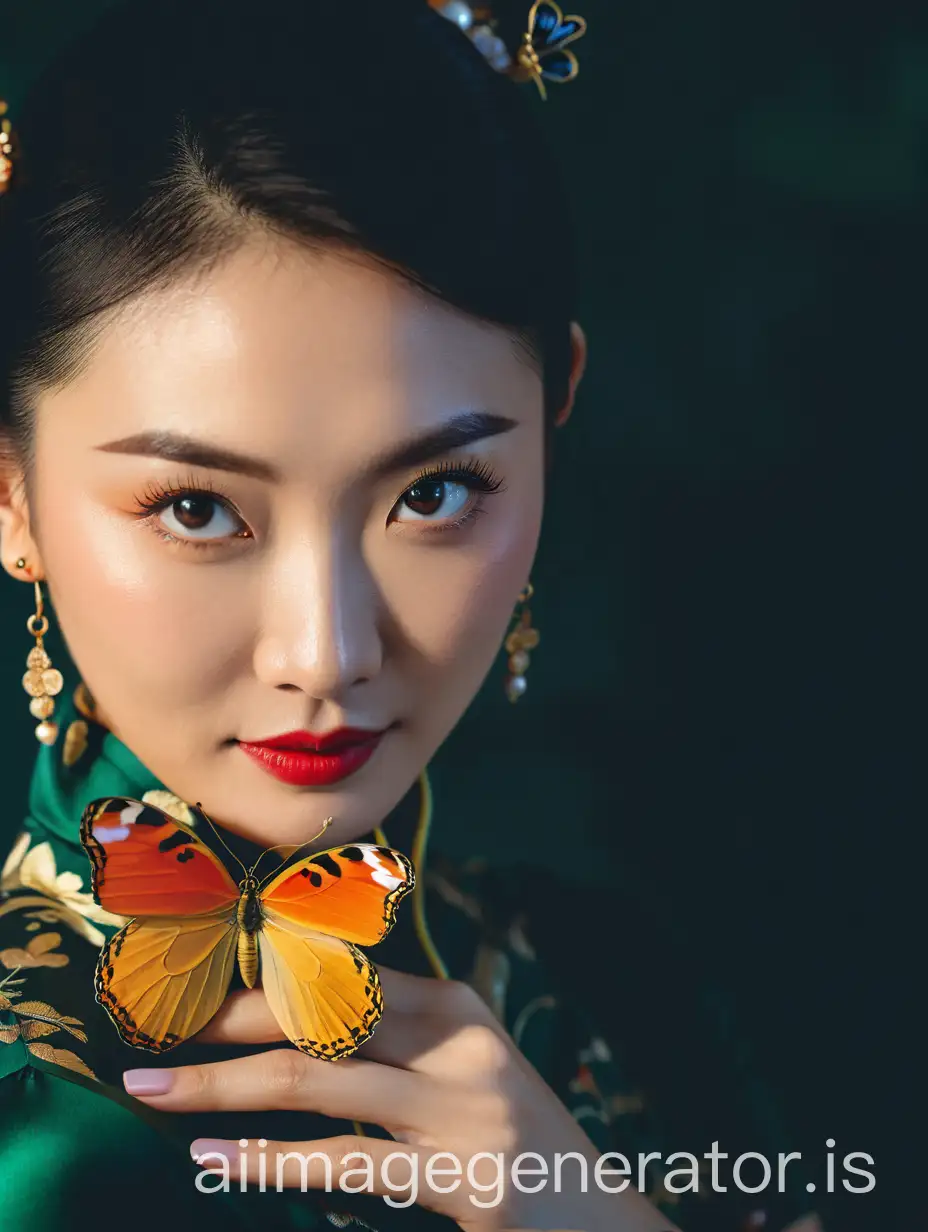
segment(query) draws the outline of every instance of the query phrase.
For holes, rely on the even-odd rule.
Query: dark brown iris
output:
[[[435,513],[441,506],[445,497],[445,483],[440,480],[426,480],[418,482],[409,489],[404,498],[404,502],[410,509],[418,514],[425,516]]]
[[[215,503],[212,498],[204,496],[187,496],[175,502],[173,506],[174,513],[178,521],[185,529],[192,530],[204,529],[211,522],[215,509]]]

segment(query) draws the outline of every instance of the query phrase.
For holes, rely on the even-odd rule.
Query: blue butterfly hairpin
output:
[[[564,16],[559,6],[551,0],[535,0],[530,9],[527,29],[514,63],[505,44],[496,32],[496,23],[489,8],[483,5],[474,7],[463,0],[428,0],[431,6],[465,33],[493,68],[521,80],[534,80],[543,98],[547,97],[545,82],[563,83],[575,79],[580,69],[575,55],[564,48],[586,33],[587,23],[579,16]]]
[[[586,21],[578,15],[564,16],[559,6],[551,0],[535,0],[529,13],[528,27],[518,54],[518,62],[534,79],[543,99],[547,97],[545,82],[563,83],[573,80],[579,73],[579,63],[573,52],[566,49],[568,45],[583,36],[587,29]]]

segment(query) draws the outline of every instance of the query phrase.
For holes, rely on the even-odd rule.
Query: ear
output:
[[[11,576],[19,580],[32,581],[42,579],[44,573],[38,547],[32,536],[24,472],[15,451],[7,440],[0,443],[0,563]],[[26,568],[18,567],[16,562],[21,559],[26,560]]]
[[[568,420],[572,411],[578,387],[583,376],[587,361],[588,349],[586,336],[580,325],[576,322],[572,322],[570,328],[572,356],[568,396],[566,401],[555,418],[555,427],[562,427]]]

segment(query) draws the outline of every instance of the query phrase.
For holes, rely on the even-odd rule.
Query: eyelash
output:
[[[150,480],[143,492],[134,497],[135,507],[133,514],[142,522],[147,523],[155,534],[165,542],[198,549],[215,548],[219,540],[203,540],[180,538],[156,524],[157,515],[188,495],[208,495],[232,515],[239,518],[231,503],[221,496],[210,481],[191,476],[182,483],[167,486]],[[503,482],[483,459],[464,462],[448,462],[424,469],[413,478],[394,503],[398,503],[406,493],[418,483],[433,479],[461,483],[485,497],[505,490]],[[430,527],[426,533],[441,533],[461,529],[487,510],[479,499],[468,511],[455,521]],[[231,537],[243,539],[252,537],[249,531]]]

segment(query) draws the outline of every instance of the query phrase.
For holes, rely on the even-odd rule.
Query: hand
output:
[[[313,1059],[290,1046],[219,1063],[126,1073],[126,1090],[165,1111],[303,1110],[384,1127],[396,1142],[356,1135],[296,1143],[269,1142],[265,1150],[267,1187],[277,1188],[276,1154],[307,1156],[306,1185],[323,1189],[330,1167],[333,1190],[346,1175],[345,1189],[388,1195],[397,1203],[412,1201],[453,1218],[464,1232],[496,1232],[500,1229],[576,1229],[587,1232],[674,1232],[667,1219],[630,1186],[623,1193],[607,1192],[595,1180],[596,1149],[469,985],[411,976],[380,967],[386,1009],[373,1037],[352,1056],[335,1062]],[[213,1043],[266,1043],[284,1038],[260,989],[233,994],[198,1039]],[[246,1149],[242,1165],[238,1143],[197,1140],[190,1150],[201,1166],[221,1167],[212,1151],[228,1158],[227,1176],[257,1181],[258,1152]],[[587,1162],[587,1192],[580,1191],[581,1161],[564,1159],[560,1194],[554,1188],[555,1156],[575,1152]],[[284,1186],[303,1185],[301,1160],[284,1160],[280,1172]],[[516,1174],[528,1194],[512,1183],[511,1163],[523,1152],[537,1152],[545,1163],[529,1155]],[[623,1178],[605,1171],[603,1185],[616,1189]]]

